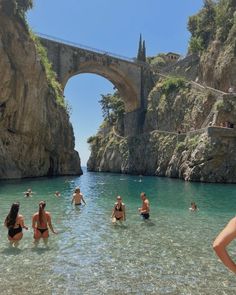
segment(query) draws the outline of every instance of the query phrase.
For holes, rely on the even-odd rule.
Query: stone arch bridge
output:
[[[63,88],[63,90],[70,78],[81,73],[93,73],[102,76],[110,81],[118,90],[124,101],[125,107],[125,120],[124,118],[125,135],[135,135],[140,133],[140,128],[143,115],[144,96],[143,85],[143,71],[146,65],[145,63],[139,63],[134,60],[82,46],[54,38],[46,35],[38,34],[40,40],[43,46],[46,48],[49,60],[52,64],[53,69],[56,73],[57,77]]]

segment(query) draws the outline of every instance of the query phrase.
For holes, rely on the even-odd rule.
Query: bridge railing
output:
[[[40,32],[35,32],[35,34],[39,37],[53,41],[65,44],[66,45],[72,46],[77,48],[86,50],[105,55],[112,57],[130,62],[136,64],[143,66],[147,66],[147,63],[135,60],[137,59],[135,58],[131,58],[113,53],[106,51],[101,50],[96,48],[91,47],[81,44],[66,40],[65,40],[61,38],[55,37],[46,34],[38,33]]]

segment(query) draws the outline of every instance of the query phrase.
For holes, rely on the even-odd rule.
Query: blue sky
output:
[[[137,51],[140,32],[145,40],[147,55],[152,56],[162,52],[174,51],[183,55],[186,54],[188,45],[189,35],[187,28],[188,17],[196,13],[202,6],[202,0],[99,0],[34,0],[34,7],[28,14],[28,22],[33,31],[38,32],[95,48],[132,58],[136,56]],[[72,109],[71,120],[74,129],[76,149],[79,151],[82,165],[85,166],[90,153],[86,142],[88,137],[96,133],[102,121],[102,114],[100,106],[98,102],[101,94],[105,94],[113,91],[113,85],[107,80],[97,75],[87,74],[81,74],[70,79],[65,88],[65,96],[69,103]]]

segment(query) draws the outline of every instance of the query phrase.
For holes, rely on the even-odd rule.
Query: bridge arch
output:
[[[90,73],[99,75],[109,80],[118,90],[124,101],[126,114],[138,110],[141,106],[141,82],[142,76],[141,74],[142,70],[140,65],[125,59],[115,57],[108,54],[93,51],[52,40],[39,37],[41,42],[47,50],[48,57],[52,64],[54,70],[57,74],[58,79],[64,88],[68,80],[74,76],[83,73]]]
[[[74,76],[81,74],[95,74],[101,76],[109,81],[116,87],[124,101],[125,106],[125,110],[127,113],[137,109],[140,107],[138,98],[138,94],[136,90],[132,84],[132,81],[129,81],[129,78],[124,76],[124,73],[120,72],[115,68],[108,68],[100,65],[93,62],[88,62],[80,66],[78,70],[74,71],[68,72],[68,74],[64,76],[64,80],[61,82],[64,89],[69,79]]]

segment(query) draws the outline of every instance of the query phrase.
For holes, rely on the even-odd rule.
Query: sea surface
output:
[[[135,294],[171,294],[236,295],[236,276],[225,268],[217,258],[212,249],[212,242],[217,234],[236,213],[236,185],[190,183],[175,179],[134,176],[106,173],[88,173],[84,168],[84,176],[78,177],[40,178],[15,181],[0,181],[0,216],[1,220],[0,235],[0,294],[21,295],[28,294],[32,295],[37,294],[99,295],[106,294],[112,295]],[[38,248],[34,248],[31,221],[32,214],[38,210],[38,202],[44,199],[47,204],[46,209],[51,212],[54,228],[59,231],[58,235],[50,234],[48,248],[41,242]],[[7,238],[7,229],[2,225],[13,201],[20,201],[20,213],[24,215],[29,230],[25,232],[18,248],[10,247]],[[111,222],[111,211],[117,195],[121,195],[126,206],[127,220],[123,225],[114,226]],[[151,218],[147,223],[141,219],[137,210],[141,205],[140,194],[144,190],[151,203]],[[77,208],[71,205],[72,190],[79,185],[88,205]],[[230,255],[236,260],[236,241],[229,246]],[[199,208],[198,212],[189,212],[190,202],[195,201]],[[29,187],[35,192],[31,198],[25,198],[24,193]],[[61,198],[55,198],[54,191],[61,191]]]

